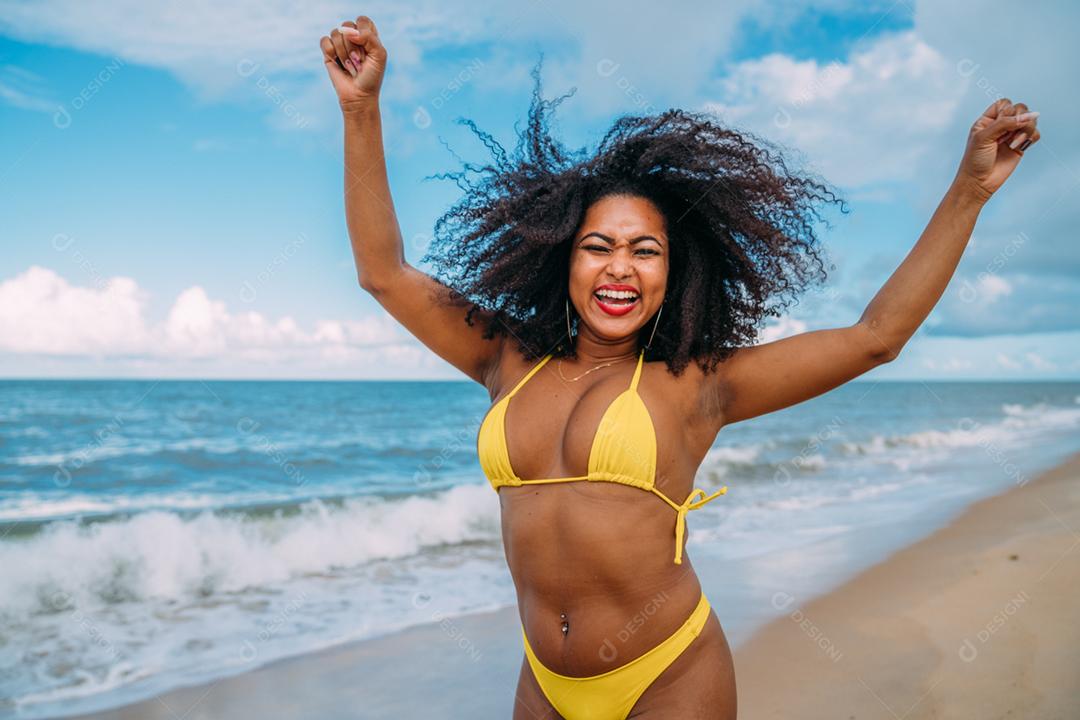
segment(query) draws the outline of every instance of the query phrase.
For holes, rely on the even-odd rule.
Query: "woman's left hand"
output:
[[[985,202],[1005,181],[1017,166],[1025,150],[1041,138],[1036,125],[1037,112],[1030,112],[1024,103],[1013,104],[1008,98],[1001,98],[989,106],[973,125],[969,134],[967,146],[959,167],[956,180],[970,189]]]

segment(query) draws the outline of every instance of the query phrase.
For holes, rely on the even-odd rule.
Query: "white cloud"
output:
[[[1039,123],[1046,134],[980,219],[979,230],[986,242],[967,251],[979,270],[1003,255],[1020,227],[1030,239],[991,280],[977,282],[979,298],[1008,306],[1009,312],[980,313],[981,303],[954,303],[935,312],[938,329],[965,335],[1072,328],[1076,293],[1063,282],[1041,282],[1038,274],[1080,269],[1080,244],[1073,242],[1080,177],[1080,126],[1066,121],[1080,110],[1073,94],[1061,92],[1080,53],[1071,36],[1078,10],[1067,3],[1012,23],[988,2],[942,3],[918,2],[914,30],[868,37],[841,62],[825,64],[778,53],[738,63],[716,86],[711,107],[760,134],[799,149],[828,180],[852,190],[850,197],[883,199],[876,184],[912,180],[923,206],[915,214],[928,218],[960,158],[968,126],[985,106],[1001,94],[1024,100],[1043,113]],[[598,3],[550,0],[540,3],[477,2],[467,8],[430,0],[405,4],[376,0],[361,9],[375,19],[392,56],[385,99],[414,107],[454,80],[462,64],[431,61],[474,46],[485,62],[473,82],[492,88],[522,88],[536,51],[545,49],[545,93],[550,97],[577,85],[573,109],[605,114],[643,102],[656,107],[690,104],[728,54],[740,22],[751,16],[762,27],[782,27],[798,18],[800,7],[747,0],[721,6],[701,2],[629,7],[623,12]],[[299,125],[273,97],[283,98],[311,128],[323,127],[336,110],[318,53],[317,38],[358,8],[342,2],[185,2],[84,4],[68,0],[0,1],[0,32],[18,39],[116,57],[172,72],[206,97],[254,99],[265,104],[272,123],[285,129]],[[8,78],[8,102],[47,102],[31,92],[33,76],[18,68]],[[407,147],[392,135],[408,115],[387,119],[387,147]],[[248,76],[237,70],[245,59],[258,69]],[[614,62],[611,74],[597,72],[598,61]],[[904,7],[889,0],[874,9],[882,12]],[[267,321],[265,332],[287,333]],[[280,92],[271,98],[263,78]],[[1024,62],[1017,62],[1015,48],[1024,48]],[[972,17],[991,18],[989,23],[972,23]],[[213,150],[212,140],[196,146]]]
[[[945,373],[950,373],[965,370],[970,370],[974,368],[974,363],[970,360],[957,357],[951,357],[943,359],[931,358],[922,359],[922,365],[929,369],[941,371]]]
[[[720,99],[705,103],[706,109],[719,113],[725,120],[804,153],[809,164],[831,182],[850,188],[878,182],[909,180],[918,176],[918,160],[932,150],[955,114],[966,80],[953,71],[945,57],[910,31],[881,35],[855,49],[846,61],[822,65],[814,60],[799,61],[787,55],[773,54],[739,63],[719,84]]]
[[[101,289],[73,287],[53,271],[39,266],[33,266],[21,274],[0,284],[0,350],[22,353],[69,354],[123,354],[140,351],[149,344],[143,313],[146,297],[131,278],[117,277],[107,280]]]
[[[961,271],[952,281],[926,324],[927,332],[934,335],[968,336],[1031,333],[1077,329],[1080,325],[1080,316],[1074,310],[1080,302],[1080,290],[1074,278],[1067,275],[1039,275],[1017,272],[1008,277],[984,270],[973,276]]]
[[[269,123],[283,130],[324,128],[333,121],[338,108],[322,62],[318,39],[343,21],[360,13],[352,3],[328,0],[298,4],[279,0],[218,3],[207,0],[166,1],[150,3],[122,0],[106,3],[82,3],[71,0],[43,0],[32,2],[0,0],[0,33],[24,41],[54,46],[63,52],[71,49],[103,55],[103,66],[115,61],[165,70],[178,78],[204,100],[264,103]],[[422,50],[446,44],[482,41],[485,24],[483,9],[457,9],[432,1],[407,4],[375,0],[359,10],[375,19],[385,44],[392,48],[391,73],[394,81],[384,84],[384,97],[389,100],[406,100],[420,93],[417,83],[443,77],[443,73],[419,72]],[[0,97],[14,103],[19,97],[4,91],[0,82]]]
[[[1051,332],[970,337],[936,336],[919,331],[906,345],[896,360],[872,372],[881,379],[1052,379],[1075,380],[1080,369],[1076,349],[1080,344],[1080,331]]]
[[[996,353],[996,362],[1002,367],[1011,370],[1040,371],[1046,372],[1058,369],[1057,363],[1044,357],[1036,352],[1027,351],[1021,353],[1021,357],[1017,358],[1011,355],[1002,352]]]
[[[0,99],[14,107],[41,112],[55,112],[57,108],[57,103],[45,97],[42,80],[38,75],[18,66],[6,65],[0,67]]]
[[[485,64],[475,82],[491,87],[507,87],[508,79],[516,90],[531,82],[526,73],[540,50],[546,51],[545,78],[558,78],[548,89],[549,96],[577,86],[576,111],[603,117],[615,110],[684,103],[709,79],[715,64],[729,52],[740,23],[751,14],[779,24],[797,17],[799,8],[792,3],[789,14],[776,12],[760,0],[737,0],[720,5],[702,0],[668,4],[644,3],[615,6],[571,0],[507,3],[488,0],[451,4],[442,0],[412,0],[408,3],[374,0],[360,7],[338,0],[292,3],[281,0],[218,2],[194,0],[147,3],[130,0],[88,4],[72,0],[0,1],[0,32],[18,39],[94,53],[171,72],[206,98],[256,98],[272,84],[281,98],[311,122],[304,127],[321,127],[336,108],[323,68],[318,40],[343,20],[362,12],[374,19],[391,56],[383,98],[415,106],[429,100],[475,58],[436,62],[426,58],[474,48]],[[267,117],[284,127],[292,127],[271,107]],[[601,60],[619,68],[609,75],[596,71]]]
[[[361,357],[364,351],[375,351],[389,361],[408,357],[412,366],[425,354],[410,337],[403,336],[394,320],[386,316],[371,316],[358,320],[321,320],[308,332],[287,315],[274,321],[255,311],[231,313],[224,302],[210,298],[201,286],[190,287],[179,294],[163,322],[152,325],[144,314],[149,295],[131,278],[113,277],[97,288],[73,286],[49,268],[34,266],[0,284],[0,351],[16,354],[36,354],[57,356],[138,357],[155,360],[222,359],[325,361],[329,363]]]
[[[1027,352],[1024,356],[1032,368],[1038,370],[1053,370],[1057,368],[1057,364],[1049,360],[1034,352]]]
[[[947,133],[938,134],[936,149],[923,158],[919,168],[921,176],[940,180],[919,184],[920,213],[931,214],[960,157],[959,142],[980,112],[1001,96],[1041,112],[1038,122],[1043,139],[1029,149],[1015,172],[982,211],[975,232],[980,242],[967,249],[962,267],[995,274],[1012,289],[1007,298],[992,293],[985,299],[998,299],[994,313],[975,311],[982,303],[948,305],[942,315],[942,328],[960,335],[1008,332],[1025,333],[1076,328],[1080,291],[1074,278],[1080,270],[1080,245],[1074,241],[1080,217],[1080,125],[1071,121],[1080,111],[1077,95],[1059,90],[1071,83],[1071,69],[1080,64],[1080,48],[1072,37],[1080,15],[1080,7],[1072,3],[1047,4],[1025,14],[1022,23],[1000,17],[999,7],[989,2],[942,3],[920,2],[915,17],[915,32],[946,57],[950,72],[965,79],[960,113],[956,115]],[[1023,48],[1024,62],[1016,64],[1007,48]],[[991,23],[972,23],[974,17],[993,18]]]
[[[1007,369],[1015,370],[1021,368],[1021,364],[1007,354],[998,352],[996,356],[996,359],[999,365]]]
[[[999,298],[1011,294],[1013,290],[1013,286],[1010,282],[999,276],[994,274],[984,274],[979,276],[974,286],[974,290],[977,297],[981,298],[985,304],[992,304]]]
[[[759,343],[769,342],[805,332],[807,328],[807,324],[801,320],[795,319],[789,316],[783,316],[775,322],[762,328],[759,334]]]
[[[1080,245],[1073,240],[1080,215],[1080,125],[1067,121],[1080,112],[1076,95],[1059,91],[1071,82],[1067,69],[1080,64],[1080,49],[1070,35],[1080,17],[1080,8],[1062,2],[1049,11],[1028,14],[1022,24],[1009,22],[988,2],[942,3],[919,2],[916,6],[914,30],[874,37],[856,47],[843,62],[824,64],[775,54],[738,63],[719,84],[715,101],[707,104],[729,120],[805,154],[808,164],[855,202],[888,200],[898,181],[910,181],[902,200],[915,199],[914,215],[930,218],[960,163],[970,125],[991,102],[1004,95],[1040,111],[1039,125],[1044,139],[1028,151],[1019,168],[982,212],[976,230],[979,241],[968,248],[955,280],[927,324],[933,334],[966,336],[1046,332],[1076,328],[1079,292],[1074,279],[1080,268]],[[1004,46],[1025,48],[1025,63],[1016,63]],[[993,17],[992,23],[971,23],[971,17]],[[861,274],[878,274],[868,263]]]

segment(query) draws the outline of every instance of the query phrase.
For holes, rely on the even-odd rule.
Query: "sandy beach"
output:
[[[1002,493],[975,503],[949,524],[817,598],[801,603],[781,590],[768,598],[780,615],[734,646],[741,718],[901,718],[908,720],[936,718],[1080,718],[1080,626],[1075,617],[1075,588],[1080,586],[1080,454],[1069,461]],[[509,717],[522,655],[516,610],[508,609],[453,619],[433,616],[430,623],[380,638],[278,662],[208,684],[175,690],[123,708],[79,717],[100,719],[311,718]],[[698,570],[708,591],[707,575],[721,569],[701,566]]]
[[[740,718],[902,718],[909,720],[937,718],[981,718],[1071,719],[1080,717],[1080,625],[1076,618],[1076,588],[1080,586],[1080,457],[1074,455],[1069,461],[1018,487],[975,503],[952,523],[827,594],[800,607],[793,604],[788,614],[764,627],[736,651]]]

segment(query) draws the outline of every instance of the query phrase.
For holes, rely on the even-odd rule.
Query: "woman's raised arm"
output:
[[[721,426],[785,408],[824,393],[896,357],[940,299],[956,269],[983,205],[1011,174],[1026,148],[1040,137],[1035,120],[1039,113],[1028,113],[1026,105],[1002,99],[990,105],[972,126],[957,175],[916,244],[868,305],[857,323],[847,327],[818,330],[735,351],[703,385],[710,406],[719,409]]]
[[[354,23],[348,22],[321,39],[324,61],[339,100],[344,122],[344,170],[346,218],[360,286],[374,297],[399,322],[430,349],[472,379],[487,386],[490,372],[496,365],[503,344],[499,334],[488,341],[481,336],[489,318],[480,316],[472,326],[465,323],[467,306],[452,301],[450,289],[405,261],[402,239],[389,188],[382,135],[379,94],[388,56],[371,19],[362,15]]]

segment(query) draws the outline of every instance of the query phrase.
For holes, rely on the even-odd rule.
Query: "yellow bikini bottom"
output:
[[[546,698],[565,720],[625,720],[638,699],[665,669],[681,654],[700,633],[709,616],[710,605],[703,591],[697,606],[681,627],[665,640],[642,655],[618,667],[598,675],[583,677],[566,676],[551,671],[540,662],[530,646],[522,625],[522,635],[525,652],[537,682]]]

